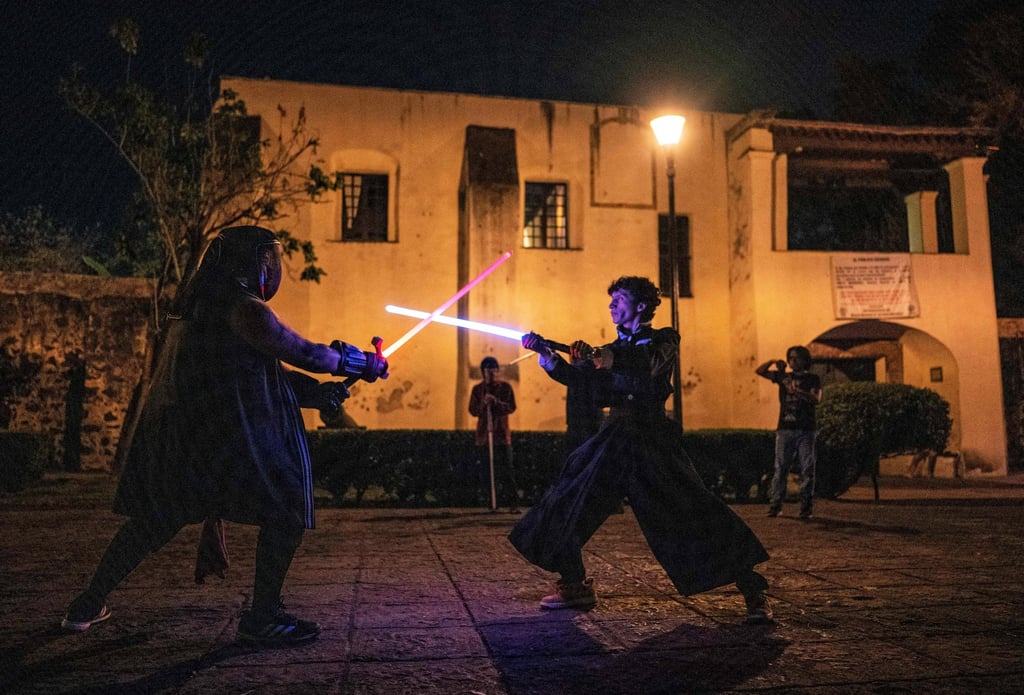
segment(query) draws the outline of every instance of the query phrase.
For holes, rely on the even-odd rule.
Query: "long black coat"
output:
[[[134,517],[166,519],[183,524],[215,517],[246,524],[276,523],[308,528],[314,525],[311,468],[300,407],[315,399],[316,379],[283,369],[282,361],[312,372],[327,372],[336,358],[330,346],[309,342],[281,323],[264,301],[226,282],[218,284],[210,297],[197,300],[187,316],[172,323],[115,498],[114,511]]]
[[[725,503],[706,488],[683,450],[681,431],[664,415],[663,404],[679,336],[669,328],[654,332],[648,327],[613,343],[613,369],[592,371],[596,390],[613,409],[599,432],[570,454],[557,479],[538,504],[527,512],[508,535],[512,544],[528,561],[551,572],[560,571],[558,559],[583,546],[626,496],[652,552],[681,594],[690,595],[734,582],[745,571],[768,559],[768,554],[752,531]]]

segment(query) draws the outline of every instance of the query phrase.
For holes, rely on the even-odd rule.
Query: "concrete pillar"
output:
[[[521,248],[520,228],[520,197],[515,130],[470,126],[466,130],[462,179],[460,186],[459,252],[458,265],[459,287],[464,286],[508,250]],[[455,420],[457,429],[471,428],[468,400],[473,381],[479,380],[479,362],[486,356],[494,356],[502,366],[501,379],[518,382],[518,365],[506,366],[518,355],[519,345],[505,339],[469,331],[459,331],[457,346],[458,365],[456,389]],[[458,302],[458,316],[503,325],[517,325],[515,265],[514,258],[497,269]]]
[[[986,159],[979,157],[967,157],[950,162],[945,167],[949,177],[954,243],[954,251],[959,254],[971,253],[969,238],[977,234],[979,238],[989,239],[987,192],[983,169]]]
[[[907,211],[909,242],[909,249],[911,253],[938,253],[938,232],[936,207],[937,191],[917,191],[904,197]]]
[[[759,426],[759,378],[754,374],[760,349],[758,337],[757,304],[758,299],[755,284],[755,257],[766,258],[781,240],[785,249],[786,232],[784,222],[781,231],[774,210],[777,188],[786,185],[785,181],[776,181],[778,166],[771,133],[767,129],[753,128],[745,132],[730,145],[729,188],[730,256],[729,260],[730,316],[732,381],[731,422],[734,426]]]

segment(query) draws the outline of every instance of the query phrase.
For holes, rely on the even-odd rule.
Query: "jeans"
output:
[[[800,487],[800,500],[801,510],[810,511],[812,506],[816,461],[816,431],[779,429],[776,434],[774,472],[770,495],[770,507],[775,510],[781,509],[786,491],[790,467],[795,457],[799,460],[801,480]]]

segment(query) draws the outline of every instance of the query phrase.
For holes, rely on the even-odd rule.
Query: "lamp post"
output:
[[[675,182],[674,149],[678,145],[686,119],[677,115],[666,115],[653,119],[650,123],[656,138],[665,155],[668,184],[668,225],[670,278],[671,294],[670,299],[671,325],[674,330],[681,335],[678,313],[679,279],[678,266],[678,248],[675,206]],[[676,350],[673,379],[673,414],[681,430],[683,426],[683,419],[681,381],[681,363],[680,350]]]

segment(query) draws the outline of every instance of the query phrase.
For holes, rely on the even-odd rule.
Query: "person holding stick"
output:
[[[480,365],[482,381],[474,386],[470,394],[469,413],[478,419],[475,434],[475,443],[477,451],[477,472],[478,490],[490,488],[490,507],[493,512],[497,510],[499,496],[507,505],[511,513],[519,513],[519,493],[514,468],[510,429],[508,417],[516,408],[514,391],[508,382],[498,379],[499,365],[496,358],[489,356],[483,359]]]

